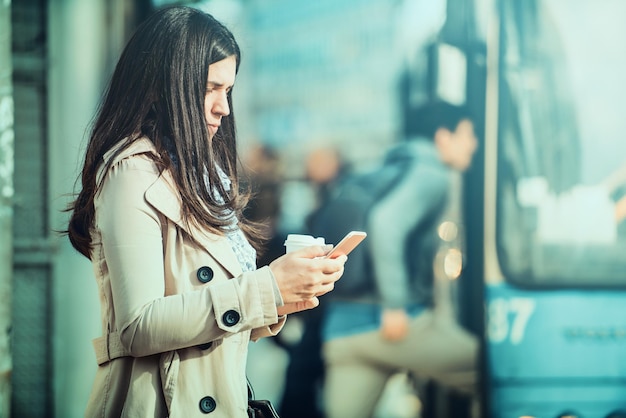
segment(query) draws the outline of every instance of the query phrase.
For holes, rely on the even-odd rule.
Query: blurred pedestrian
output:
[[[244,212],[245,217],[263,226],[265,239],[260,249],[257,253],[257,263],[262,266],[268,264],[276,258],[284,254],[285,250],[284,244],[285,236],[279,232],[282,179],[280,168],[280,158],[276,150],[267,145],[258,145],[250,148],[246,154],[243,166],[246,173],[246,178],[250,184],[250,187],[254,192]]]
[[[324,313],[325,301],[321,300],[319,308],[296,314],[302,323],[302,333],[300,339],[292,345],[286,345],[289,355],[289,361],[285,376],[285,388],[279,406],[279,411],[282,418],[320,418],[324,417],[322,401],[322,388],[324,377],[324,366],[321,353],[321,326]],[[314,148],[306,157],[306,178],[315,190],[316,200],[315,207],[306,219],[306,230],[302,233],[320,236],[316,228],[316,218],[319,208],[323,207],[325,202],[332,193],[338,179],[346,169],[347,165],[338,151],[332,146]]]
[[[371,186],[361,193],[372,193],[381,187],[376,186],[377,173],[393,173],[384,181],[391,181],[383,189],[368,212],[364,227],[367,234],[367,263],[361,267],[364,275],[371,270],[373,282],[360,293],[339,292],[355,266],[357,258],[351,255],[343,278],[325,309],[323,329],[323,354],[326,366],[324,397],[327,416],[331,418],[364,418],[372,415],[389,378],[396,373],[406,371],[423,380],[432,379],[454,390],[468,394],[474,394],[476,381],[477,339],[459,326],[452,317],[441,315],[434,305],[433,290],[433,265],[437,244],[438,221],[446,209],[452,170],[464,171],[469,167],[477,144],[470,115],[466,109],[438,101],[415,109],[407,123],[406,139],[389,151],[383,167],[397,167],[396,171],[390,170],[367,173]]]
[[[86,417],[191,417],[196,416],[247,417],[246,359],[249,340],[277,334],[288,314],[318,306],[317,297],[329,292],[341,275],[345,258],[332,260],[321,258],[328,250],[318,245],[278,258],[269,265],[256,269],[254,243],[259,242],[256,227],[242,216],[247,196],[239,189],[235,132],[231,94],[240,61],[240,50],[231,32],[211,16],[194,8],[179,6],[159,10],[141,24],[123,51],[101,105],[88,143],[82,174],[82,189],[73,203],[68,232],[73,247],[92,261],[100,295],[103,336],[95,341],[98,368]]]

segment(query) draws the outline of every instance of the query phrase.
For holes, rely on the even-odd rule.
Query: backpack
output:
[[[312,235],[325,238],[326,243],[337,244],[349,231],[356,230],[368,232],[368,217],[372,207],[386,195],[397,183],[408,166],[408,162],[404,161],[386,162],[376,169],[363,173],[346,173],[342,179],[337,180],[338,184],[308,221]],[[335,288],[331,294],[335,297],[346,297],[353,298],[371,291],[375,284],[371,266],[369,238],[366,237],[350,254],[345,266],[342,278],[335,284]]]

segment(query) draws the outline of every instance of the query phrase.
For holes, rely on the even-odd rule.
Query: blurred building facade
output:
[[[11,23],[9,2],[0,3],[0,417],[8,416],[10,407],[11,355],[10,338],[11,312],[12,270],[12,208],[13,186],[13,150],[14,136],[13,125],[14,121],[13,108],[13,93],[11,76],[12,72],[11,51]]]

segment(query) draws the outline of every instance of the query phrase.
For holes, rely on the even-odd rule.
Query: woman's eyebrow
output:
[[[227,85],[223,83],[214,81],[208,81],[206,84],[216,88],[222,88],[224,87],[229,88],[233,86],[231,85]]]

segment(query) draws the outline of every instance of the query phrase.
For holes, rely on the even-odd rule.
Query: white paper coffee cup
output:
[[[286,240],[284,244],[286,248],[286,253],[289,253],[307,247],[315,245],[325,245],[325,239],[322,237],[314,237],[310,235],[292,234],[288,234]]]

